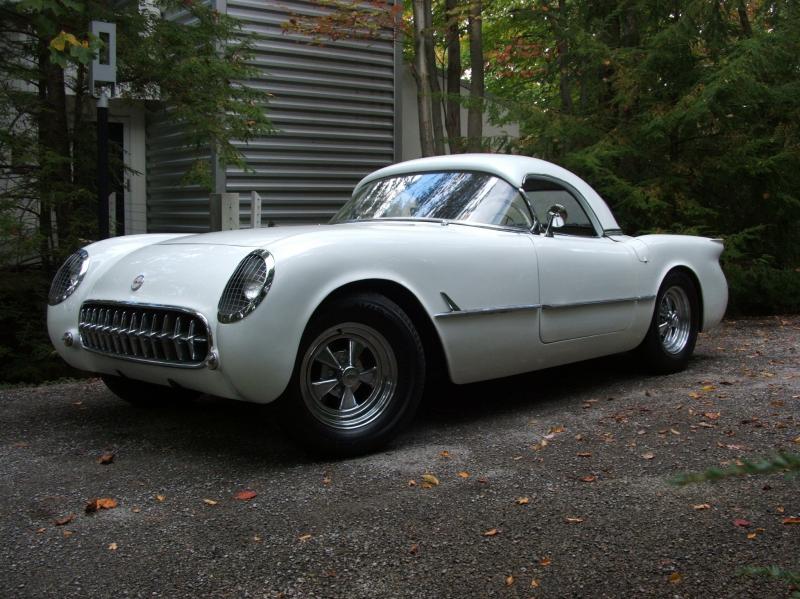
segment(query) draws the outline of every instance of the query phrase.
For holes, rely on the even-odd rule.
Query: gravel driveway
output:
[[[594,361],[500,381],[452,388],[385,452],[347,461],[318,461],[303,454],[284,438],[269,409],[209,397],[182,407],[150,411],[135,409],[116,399],[96,380],[0,391],[0,597],[14,597],[747,597],[788,597],[785,584],[735,576],[741,566],[777,564],[800,571],[800,526],[782,523],[786,517],[800,516],[800,483],[778,475],[676,487],[669,482],[676,474],[787,450],[800,450],[800,384],[797,349],[800,317],[731,321],[700,339],[695,358],[685,373],[656,378],[639,375],[624,357]],[[84,507],[93,498],[113,498],[118,506],[86,514]],[[114,453],[110,464],[97,463],[103,453]],[[243,490],[256,493],[250,500],[234,498]]]

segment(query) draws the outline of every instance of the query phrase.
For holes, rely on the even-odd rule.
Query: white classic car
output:
[[[94,243],[72,255],[56,274],[49,296],[48,327],[51,341],[69,365],[99,374],[114,394],[135,403],[162,401],[171,395],[209,394],[262,404],[276,400],[286,425],[305,443],[329,453],[350,454],[372,450],[390,439],[413,418],[427,380],[440,376],[461,385],[635,349],[652,372],[669,373],[685,368],[699,332],[719,324],[727,304],[727,284],[718,261],[723,248],[721,240],[677,235],[624,236],[604,200],[581,178],[551,163],[529,157],[474,154],[414,160],[380,169],[360,181],[350,199],[327,225],[278,227],[189,235],[154,234],[119,237]]]

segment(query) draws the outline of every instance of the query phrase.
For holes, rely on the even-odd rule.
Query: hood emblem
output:
[[[144,274],[139,274],[141,275],[136,276],[133,281],[131,285],[131,289],[132,291],[136,291],[141,288],[144,282]]]

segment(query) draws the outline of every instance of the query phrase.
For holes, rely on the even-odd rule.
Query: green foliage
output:
[[[679,476],[672,482],[677,485],[684,485],[701,482],[712,482],[743,475],[750,474],[762,475],[785,472],[791,473],[800,471],[800,454],[783,452],[771,457],[755,461],[742,461],[741,465],[736,465],[724,468],[711,468],[703,472],[695,473],[686,473]]]
[[[744,576],[759,577],[764,577],[783,582],[794,589],[789,596],[793,599],[800,599],[800,590],[797,589],[800,587],[800,572],[787,570],[775,565],[765,567],[758,567],[752,566],[746,567],[741,570],[740,574]]]
[[[800,264],[800,120],[800,5],[790,0],[726,2],[709,2],[705,0],[597,2],[583,0],[539,1],[510,0],[501,4],[487,22],[490,65],[487,82],[491,93],[517,105],[511,117],[520,120],[524,134],[517,150],[561,163],[591,181],[609,203],[623,228],[630,234],[660,231],[723,237],[726,241],[725,266],[731,277],[731,308],[743,312],[797,311],[797,300],[788,297],[797,284],[793,274]],[[781,298],[780,285],[790,285]]]

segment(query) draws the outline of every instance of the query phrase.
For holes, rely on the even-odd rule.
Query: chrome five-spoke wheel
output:
[[[672,286],[666,290],[661,299],[658,309],[658,331],[663,349],[670,354],[679,354],[686,346],[690,336],[692,322],[691,305],[686,292],[681,286]]]
[[[302,397],[312,415],[324,424],[338,429],[349,430],[368,425],[382,414],[394,394],[397,382],[398,366],[394,351],[384,336],[372,327],[360,323],[346,322],[325,330],[311,344],[303,359],[300,375]]]
[[[279,404],[280,413],[287,431],[305,446],[310,446],[327,457],[332,455],[349,456],[366,453],[385,445],[412,420],[422,397],[426,373],[425,352],[419,333],[404,309],[384,295],[367,290],[333,298],[325,303],[311,320],[301,342],[291,383]]]

